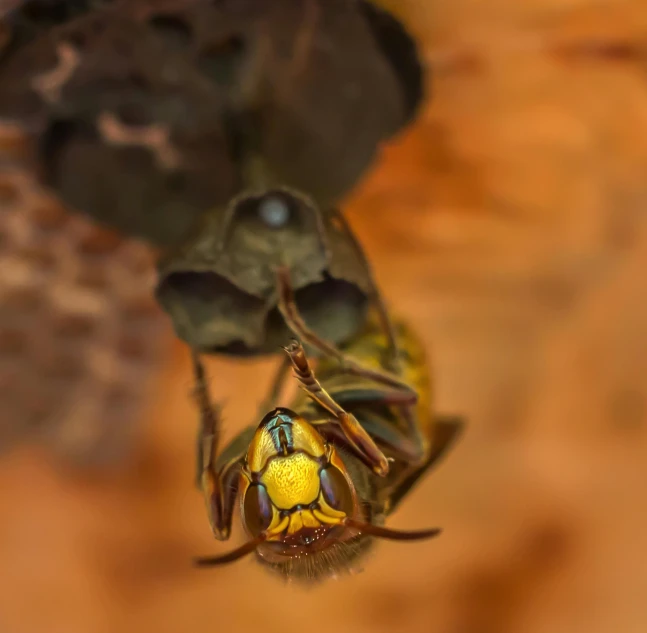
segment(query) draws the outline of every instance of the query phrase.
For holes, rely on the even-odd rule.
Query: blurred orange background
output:
[[[395,631],[446,633],[643,633],[647,628],[647,226],[647,12],[644,1],[540,0],[451,1],[392,0],[421,42],[434,73],[430,99],[416,124],[382,152],[379,162],[347,203],[348,216],[368,252],[388,301],[413,322],[430,346],[434,364],[437,409],[467,416],[467,433],[439,468],[416,489],[390,523],[402,528],[442,525],[441,538],[420,544],[380,544],[360,575],[307,590],[282,584],[248,559],[228,568],[204,571],[191,568],[191,556],[223,551],[226,547],[212,539],[200,496],[192,486],[196,415],[189,397],[190,377],[186,348],[176,343],[152,392],[137,449],[118,469],[93,473],[61,465],[45,448],[22,447],[0,460],[0,631],[11,633],[128,633],[218,630],[280,632],[325,628],[340,632]],[[215,396],[226,398],[227,436],[249,423],[270,381],[272,362],[236,363],[214,360],[210,365]]]

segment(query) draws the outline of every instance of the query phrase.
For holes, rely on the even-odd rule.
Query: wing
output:
[[[465,423],[462,418],[454,416],[438,416],[436,419],[431,451],[426,461],[418,468],[414,470],[398,483],[392,491],[390,495],[389,513],[394,512],[405,497],[428,471],[437,465],[459,438],[465,427]]]

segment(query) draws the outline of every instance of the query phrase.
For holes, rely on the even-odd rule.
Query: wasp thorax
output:
[[[355,508],[355,493],[343,463],[332,446],[327,445],[316,429],[301,417],[287,409],[276,409],[263,419],[250,445],[247,457],[247,468],[244,474],[242,511],[246,529],[254,537],[265,531],[269,541],[281,541],[303,546],[322,540],[331,528],[341,525],[344,519],[353,515]]]

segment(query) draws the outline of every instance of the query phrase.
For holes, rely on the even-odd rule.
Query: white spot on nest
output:
[[[271,197],[261,201],[258,212],[263,221],[269,226],[273,228],[279,228],[285,225],[288,221],[290,212],[288,206],[282,199]]]

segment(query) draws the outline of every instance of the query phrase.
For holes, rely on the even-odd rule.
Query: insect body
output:
[[[333,209],[324,212],[308,196],[287,188],[281,187],[249,192],[232,200],[225,214],[209,215],[200,231],[180,248],[168,253],[160,263],[156,298],[171,318],[177,334],[197,353],[218,354],[250,358],[278,351],[292,333],[304,341],[313,353],[341,359],[338,346],[356,338],[366,323],[368,313],[372,308],[387,339],[391,363],[395,362],[397,354],[392,325],[364,251],[341,213]],[[289,359],[283,358],[269,394],[261,407],[261,417],[274,404],[289,367]],[[407,389],[397,376],[387,377],[376,367],[380,380],[387,380]]]
[[[396,322],[397,342],[401,352],[401,379],[412,386],[407,389],[370,372],[384,370],[390,347],[377,319],[370,318],[364,331],[342,349],[342,362],[337,358],[323,357],[316,377],[301,344],[295,341],[285,349],[303,392],[297,395],[290,408],[276,408],[266,415],[257,427],[251,426],[234,439],[221,455],[217,455],[219,415],[209,402],[202,364],[194,354],[198,398],[202,414],[202,485],[214,535],[221,541],[229,537],[235,503],[238,496],[243,524],[250,540],[239,548],[221,557],[198,559],[199,566],[213,566],[232,561],[255,551],[257,560],[289,580],[319,580],[353,570],[374,539],[415,540],[435,536],[440,530],[402,531],[386,528],[383,523],[417,481],[444,454],[462,426],[456,418],[436,418],[431,414],[428,368],[422,345],[404,322]]]

